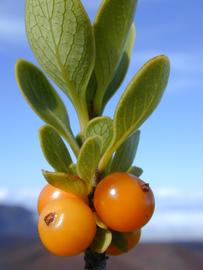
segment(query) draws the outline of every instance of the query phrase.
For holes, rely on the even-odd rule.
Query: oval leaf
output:
[[[123,94],[118,104],[114,115],[113,124],[113,128],[114,136],[111,144],[102,158],[99,166],[99,170],[103,171],[108,163],[113,153],[126,139],[131,134],[140,127],[143,123],[152,113],[155,109],[159,103],[163,94],[165,88],[166,88],[169,76],[170,66],[168,58],[162,55],[154,58],[149,61],[141,68],[137,74],[132,80]]]
[[[75,154],[77,155],[79,151],[79,148],[75,140],[70,127],[68,115],[64,104],[61,99],[42,72],[36,67],[32,64],[24,60],[19,60],[16,65],[16,73],[17,81],[23,95],[33,110],[46,122],[53,127],[65,138],[72,148]]]
[[[95,47],[92,26],[84,8],[80,0],[60,0],[56,1],[34,0],[26,0],[26,29],[30,45],[37,59],[44,70],[54,81],[70,98],[79,111],[82,104],[77,102],[80,98],[84,104],[86,102],[85,92],[94,66],[95,58]]]
[[[94,23],[94,27],[96,50],[96,55],[95,70],[97,81],[97,89],[94,102],[94,109],[98,116],[100,113],[102,108],[103,98],[108,85],[111,81],[122,56],[126,40],[131,26],[133,22],[137,1],[138,0],[104,0],[101,5],[97,15]]]
[[[55,172],[42,171],[44,176],[48,183],[55,187],[65,191],[67,192],[71,192],[75,194],[85,200],[87,200],[86,199],[88,195],[88,189],[86,184],[83,180],[76,176],[69,174],[65,173]]]
[[[113,245],[114,245],[120,250],[124,252],[127,252],[128,248],[128,243],[125,237],[124,238],[124,234],[120,232],[113,231],[112,234],[112,241]]]
[[[46,159],[49,163],[56,171],[61,172],[68,172],[69,170],[69,166],[72,162],[72,160],[68,150],[65,144],[62,139],[59,135],[51,126],[46,125],[42,127],[41,127],[39,131],[39,135],[41,147],[43,152]]]
[[[128,174],[129,173],[136,176],[136,177],[140,177],[141,176],[143,172],[142,168],[134,166],[132,167],[128,170]]]
[[[124,172],[128,171],[134,160],[137,150],[139,142],[140,135],[140,131],[138,131],[126,139],[124,143],[120,146],[118,150],[116,151],[112,161],[110,172]]]
[[[71,174],[76,175],[77,175],[77,165],[73,163],[69,166],[69,169],[71,173]]]
[[[100,116],[102,117],[97,117],[91,120],[88,124],[85,131],[85,137],[87,138],[96,135],[100,136],[102,139],[103,146],[102,150],[102,154],[105,151],[112,139],[113,135],[113,122],[111,118],[104,116]]]
[[[86,97],[88,109],[88,111],[90,119],[94,118],[95,117],[94,110],[94,97],[96,92],[97,86],[97,84],[96,77],[94,69],[93,72],[87,87],[86,93]]]
[[[95,217],[97,226],[101,228],[102,229],[103,229],[107,230],[108,228],[107,227],[98,216],[95,211],[94,213]]]
[[[108,230],[107,230],[97,227],[97,230],[95,238],[91,246],[91,249],[97,253],[104,253],[110,245],[112,240],[112,233]]]
[[[130,60],[133,50],[133,48],[135,40],[135,27],[134,23],[133,23],[130,29],[127,40],[125,46],[123,54],[119,64],[114,75],[113,79],[107,88],[105,92],[104,98],[103,101],[102,111],[107,103],[110,99],[115,93],[118,89],[122,83],[124,79],[127,72],[129,66]]]
[[[94,177],[97,169],[101,154],[102,148],[102,141],[100,137],[99,136],[95,136],[88,138],[83,145],[79,153],[77,164],[77,174],[88,183],[89,191],[91,191],[92,187],[94,184]]]

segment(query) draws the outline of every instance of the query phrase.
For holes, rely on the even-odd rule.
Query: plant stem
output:
[[[80,133],[82,134],[84,131],[87,124],[89,120],[89,117],[87,105],[82,102],[78,101],[78,102],[74,104],[74,106],[76,110],[80,124]]]
[[[100,254],[95,252],[90,249],[88,249],[85,253],[84,259],[85,261],[85,270],[106,270],[107,265],[107,261],[108,257],[105,254],[105,253]]]

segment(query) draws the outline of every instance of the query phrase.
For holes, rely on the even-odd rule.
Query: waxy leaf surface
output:
[[[102,158],[99,166],[99,170],[103,171],[107,165],[112,155],[128,137],[130,135],[138,129],[143,123],[152,113],[156,108],[160,101],[167,84],[169,76],[170,66],[168,58],[162,55],[154,58],[150,60],[139,70],[137,74],[132,80],[127,87],[122,96],[118,104],[114,115],[113,122],[113,133],[114,135],[111,144]]]
[[[104,116],[100,116],[102,117],[97,117],[91,120],[88,124],[85,131],[85,137],[87,138],[96,135],[100,136],[102,139],[103,146],[102,148],[102,152],[104,152],[110,143],[113,136],[113,122],[111,118]]]
[[[91,249],[98,253],[104,253],[107,249],[111,243],[112,239],[112,233],[108,230],[103,229],[99,227],[97,227],[97,230],[95,238],[91,246]]]
[[[137,131],[132,135],[128,137],[115,153],[114,157],[113,158],[110,171],[113,172],[124,172],[128,171],[134,160],[137,150],[139,142],[140,135],[140,131]]]
[[[80,0],[58,0],[54,1],[40,0],[26,0],[26,24],[27,36],[31,47],[38,61],[44,70],[65,93],[69,96],[75,106],[79,111],[81,106],[86,107],[86,90],[95,62],[95,46],[92,26],[84,8]]]
[[[133,48],[135,40],[135,27],[134,23],[133,23],[130,29],[127,40],[125,46],[123,54],[119,64],[115,72],[113,79],[106,89],[105,94],[103,100],[103,110],[106,104],[109,100],[115,93],[121,85],[124,79],[128,69],[130,63],[130,59],[133,51]]]
[[[72,160],[68,150],[65,144],[60,136],[51,126],[48,125],[42,126],[39,131],[39,135],[41,147],[43,152],[46,159],[53,168],[58,172],[69,172],[69,166],[72,162]]]
[[[138,0],[103,0],[96,17],[94,23],[94,27],[96,50],[96,55],[95,70],[97,81],[97,89],[94,102],[94,108],[95,112],[99,115],[102,109],[103,99],[106,90],[113,77],[122,56],[130,28],[133,22],[137,1]]]
[[[42,171],[44,176],[48,183],[55,187],[67,192],[71,192],[77,195],[83,199],[85,199],[86,198],[88,194],[88,190],[87,185],[83,180],[76,176],[66,173],[54,172]]]
[[[94,137],[89,137],[85,142],[80,150],[78,157],[77,166],[77,172],[78,176],[85,180],[87,182],[89,189],[90,192],[94,183],[94,178],[102,152],[102,139],[98,136],[92,136]]]
[[[70,128],[69,119],[67,111],[63,102],[57,93],[42,72],[35,66],[29,62],[23,60],[19,60],[16,65],[16,74],[18,85],[21,90],[23,95],[30,105],[35,112],[47,123],[55,128],[68,142],[72,148],[76,156],[79,150],[79,149],[74,137]]]

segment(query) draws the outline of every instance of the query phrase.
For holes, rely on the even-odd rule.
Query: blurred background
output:
[[[155,193],[156,199],[156,210],[151,222],[143,229],[141,244],[128,254],[109,260],[109,269],[149,270],[170,269],[198,270],[203,269],[203,139],[203,127],[202,123],[203,107],[203,37],[202,33],[203,21],[202,13],[203,4],[201,0],[192,1],[174,0],[139,0],[135,20],[137,31],[137,36],[132,59],[125,82],[106,108],[105,115],[112,116],[116,104],[122,92],[132,77],[143,64],[150,58],[160,54],[165,54],[171,59],[171,74],[169,84],[161,103],[156,111],[141,128],[141,139],[137,155],[134,164],[143,168],[144,172],[142,178],[149,182]],[[82,269],[82,257],[63,259],[54,257],[46,252],[38,240],[36,223],[37,219],[36,208],[37,197],[45,182],[41,173],[41,169],[51,169],[43,157],[38,140],[38,129],[43,123],[31,110],[23,98],[16,84],[14,70],[15,63],[18,58],[24,58],[38,65],[26,40],[24,22],[24,0],[0,0],[0,124],[0,162],[1,166],[0,175],[0,270],[19,270],[46,269]],[[71,104],[63,94],[59,91],[67,106],[73,130],[76,134],[79,128],[75,112]],[[92,21],[101,1],[82,0]]]

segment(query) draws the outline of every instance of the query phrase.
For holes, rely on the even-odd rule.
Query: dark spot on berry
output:
[[[44,220],[47,226],[48,226],[54,221],[56,214],[57,213],[49,213],[49,214],[45,216]]]
[[[150,188],[149,183],[145,183],[141,184],[141,187],[144,192],[149,192],[150,190]]]

